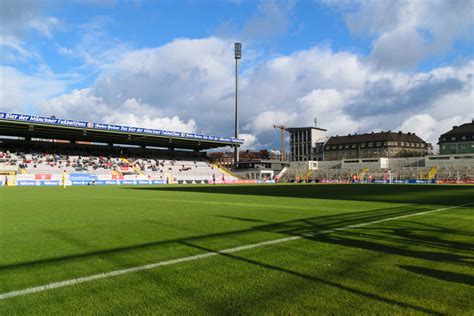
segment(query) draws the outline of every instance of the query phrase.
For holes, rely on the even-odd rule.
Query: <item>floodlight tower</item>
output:
[[[239,59],[241,59],[241,43],[237,42],[234,46],[235,50],[235,101],[235,138],[239,138],[239,109],[238,111],[239,103],[239,82],[238,78],[239,68]],[[237,144],[235,147],[234,163],[240,162],[239,161],[239,147]]]

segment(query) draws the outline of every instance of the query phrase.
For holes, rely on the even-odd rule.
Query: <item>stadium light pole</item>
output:
[[[239,138],[239,94],[239,81],[238,77],[239,69],[239,59],[241,59],[241,43],[237,42],[236,42],[234,46],[235,50],[235,76],[235,138]],[[238,162],[239,162],[239,146],[235,144],[234,164]]]

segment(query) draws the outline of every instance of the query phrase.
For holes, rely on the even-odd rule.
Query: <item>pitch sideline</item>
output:
[[[198,260],[223,254],[233,253],[245,250],[256,248],[287,242],[304,238],[306,236],[313,236],[351,229],[380,223],[409,217],[422,215],[466,206],[474,204],[474,202],[460,205],[442,208],[410,214],[392,217],[378,220],[321,231],[314,234],[309,234],[302,236],[295,236],[261,242],[222,250],[175,259],[124,269],[107,272],[68,280],[52,283],[45,285],[8,292],[0,294],[0,300],[32,294],[54,289],[93,281],[116,276],[142,271],[153,269],[163,266],[167,266],[185,262]]]

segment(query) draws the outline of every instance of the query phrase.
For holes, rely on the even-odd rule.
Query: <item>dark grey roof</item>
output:
[[[469,134],[474,134],[474,119],[473,122],[469,123],[466,123],[459,126],[455,126],[449,131],[441,135],[441,137],[446,136],[464,135]]]
[[[377,133],[359,134],[340,136],[332,136],[326,144],[329,145],[347,144],[356,143],[372,142],[383,141],[400,141],[417,142],[421,142],[426,143],[422,139],[413,133],[391,132],[379,132]]]

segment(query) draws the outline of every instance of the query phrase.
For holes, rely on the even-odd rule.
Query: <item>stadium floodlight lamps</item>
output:
[[[242,47],[241,43],[237,42],[235,44],[235,59],[241,59],[241,45]]]

